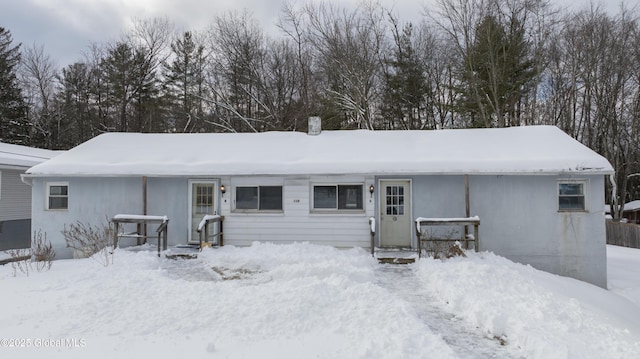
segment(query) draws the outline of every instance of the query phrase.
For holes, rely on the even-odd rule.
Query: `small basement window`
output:
[[[47,183],[47,210],[57,210],[68,209],[68,183]]]
[[[584,182],[577,182],[574,181],[570,182],[560,182],[558,185],[558,189],[559,211],[585,211],[586,209],[585,191],[586,183]]]
[[[363,185],[318,185],[313,187],[313,210],[363,210]]]
[[[236,187],[235,210],[242,210],[273,211],[282,211],[283,207],[282,194],[282,186],[255,186],[247,187]]]

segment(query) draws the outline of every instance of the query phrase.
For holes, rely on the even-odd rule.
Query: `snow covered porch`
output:
[[[466,233],[462,225],[455,228],[444,225],[433,226],[423,235],[435,238],[470,240],[473,249],[480,251],[490,251],[521,263],[531,265],[542,270],[587,281],[602,287],[606,286],[604,215],[602,211],[604,200],[604,176],[600,174],[574,173],[487,173],[478,172],[466,174],[425,174],[406,176],[376,176],[376,231],[374,238],[375,250],[406,249],[417,252],[421,244],[415,222],[420,217],[437,221],[443,218],[472,221],[477,216],[482,222],[477,235],[470,226]]]
[[[458,240],[463,244],[465,249],[469,249],[468,244],[472,244],[471,249],[478,250],[477,245],[479,218],[470,216],[469,191],[469,175],[454,175],[450,176],[432,175],[415,175],[401,177],[379,176],[376,180],[378,190],[376,208],[377,217],[369,219],[372,224],[372,254],[382,262],[391,263],[410,263],[423,254],[437,256],[438,249],[446,252]],[[456,199],[463,198],[461,203]],[[428,218],[422,217],[429,214]]]

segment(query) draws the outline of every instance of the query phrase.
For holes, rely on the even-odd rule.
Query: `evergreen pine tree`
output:
[[[20,61],[20,54],[19,50],[20,44],[13,46],[10,31],[0,26],[0,141],[11,143],[29,145],[29,128],[26,116],[26,108],[18,82],[16,72],[16,67]]]
[[[516,106],[519,100],[526,95],[527,86],[534,78],[534,65],[529,56],[529,46],[524,39],[524,30],[519,21],[514,19],[506,26],[502,24],[493,16],[485,16],[477,26],[475,40],[465,56],[462,87],[457,90],[461,96],[458,102],[458,111],[469,114],[471,121],[470,125],[474,127],[502,127],[517,124]]]
[[[426,125],[425,120],[425,97],[428,90],[423,70],[423,65],[416,53],[412,41],[413,26],[409,22],[400,34],[397,30],[394,34],[396,45],[392,60],[388,61],[389,70],[386,77],[384,92],[384,104],[382,110],[384,118],[391,122],[388,127],[395,129],[424,129]]]
[[[166,99],[170,101],[170,109],[174,131],[181,132],[192,132],[198,129],[195,120],[202,115],[203,76],[204,58],[204,46],[196,44],[194,40],[191,32],[185,32],[182,37],[171,44],[171,49],[175,57],[171,63],[164,66],[165,74],[165,84],[167,91]]]

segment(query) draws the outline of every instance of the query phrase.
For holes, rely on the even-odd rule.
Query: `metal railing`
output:
[[[140,215],[124,214],[119,214],[110,219],[113,224],[114,222],[113,242],[114,250],[118,247],[119,240],[122,238],[136,238],[138,246],[147,239],[152,237],[145,234],[146,224],[153,223],[159,224],[156,232],[158,244],[158,256],[160,256],[161,250],[167,250],[167,240],[168,224],[169,220],[167,216]],[[121,227],[128,223],[132,223],[136,224],[136,231],[130,232],[120,232]]]
[[[375,239],[375,234],[376,226],[375,217],[369,217],[370,237],[370,241],[371,255],[374,256],[375,252],[375,247],[374,243]]]
[[[197,230],[199,234],[199,238],[200,250],[205,246],[209,246],[209,238],[212,237],[216,239],[215,242],[212,242],[212,245],[223,246],[223,227],[224,217],[219,215],[205,215],[199,224]],[[213,234],[211,234],[210,225],[218,222],[218,231],[215,231],[215,224]]]
[[[469,249],[469,242],[473,242],[475,251],[477,252],[479,247],[478,244],[479,239],[478,234],[478,227],[480,224],[480,219],[477,217],[451,218],[426,218],[420,217],[415,220],[418,250],[419,256],[422,256],[423,246],[423,242],[431,242],[432,244],[436,244],[440,242],[447,242],[452,243],[459,242],[464,243],[465,249]],[[461,238],[449,238],[427,237],[426,232],[423,228],[431,226],[465,226],[465,235]],[[468,233],[467,226],[473,226],[473,234]]]

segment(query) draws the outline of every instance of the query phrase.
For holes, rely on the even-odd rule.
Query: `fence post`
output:
[[[478,223],[475,223],[474,226],[474,240],[475,252],[478,252],[479,250],[479,246],[478,227]]]

